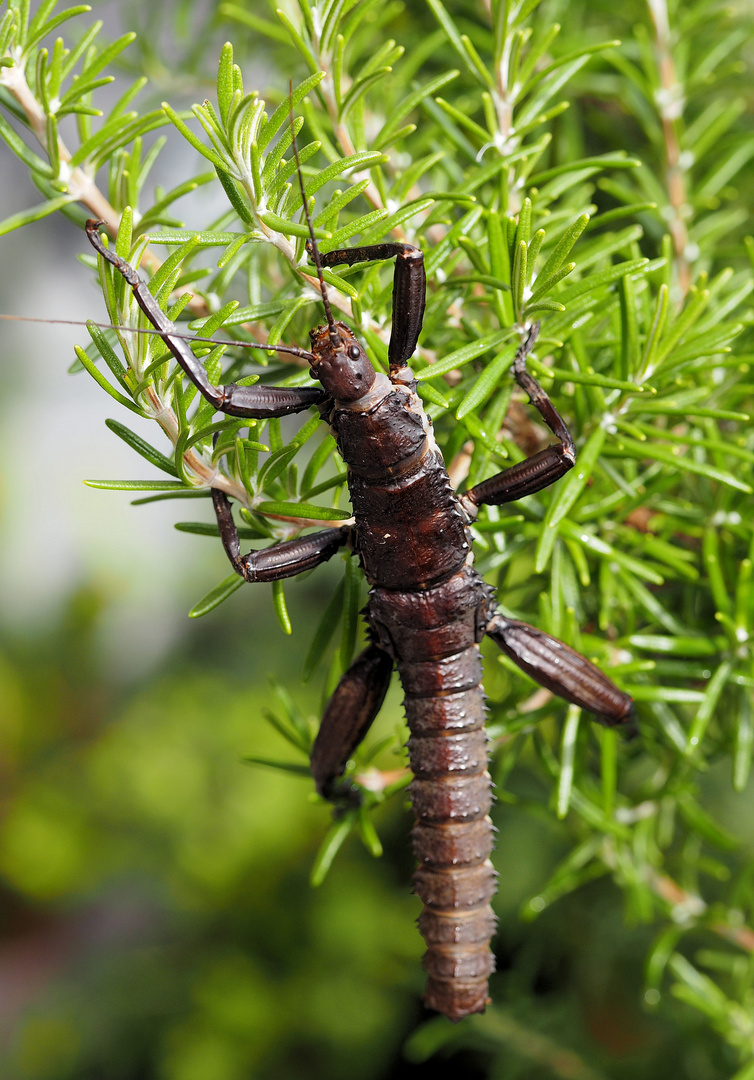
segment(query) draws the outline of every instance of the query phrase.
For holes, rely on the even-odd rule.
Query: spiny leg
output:
[[[486,633],[514,663],[541,685],[566,701],[579,706],[592,713],[598,721],[606,726],[626,725],[626,731],[630,736],[636,733],[632,698],[617,687],[607,676],[588,660],[569,646],[548,634],[528,624],[498,614],[490,621]]]
[[[210,383],[206,371],[183,338],[174,335],[174,325],[161,309],[158,303],[138,274],[130,264],[105,246],[99,234],[99,222],[89,220],[86,225],[87,236],[93,247],[121,273],[132,289],[136,300],[186,374],[210,403],[218,410],[229,415],[254,419],[268,419],[302,411],[325,400],[326,395],[321,388],[283,388],[264,386],[239,386],[232,384],[216,387]],[[305,357],[311,356],[303,350],[291,350]]]
[[[389,685],[393,664],[392,658],[376,645],[372,644],[360,654],[341,678],[325,709],[320,728],[311,752],[311,770],[319,793],[332,801],[353,801],[353,795],[345,785],[337,783],[349,759],[368,731],[382,704]]]
[[[519,499],[548,487],[572,468],[575,461],[575,450],[572,437],[563,420],[542,388],[526,369],[526,357],[535,344],[539,331],[539,323],[534,323],[527,338],[517,352],[512,367],[515,380],[526,393],[548,427],[560,441],[484,481],[468,491],[461,497],[461,502],[473,518],[479,505],[486,504],[498,505]]]
[[[322,265],[329,267],[342,264],[353,265],[360,262],[385,260],[397,256],[395,266],[392,305],[392,326],[389,347],[389,365],[391,375],[407,364],[414,352],[422,326],[426,295],[426,277],[423,252],[415,246],[401,243],[384,243],[373,245],[334,250],[320,256]],[[306,246],[311,254],[312,246],[310,241]]]
[[[328,560],[342,547],[350,542],[353,532],[352,526],[344,526],[325,530],[288,541],[241,556],[238,532],[232,515],[231,504],[224,492],[212,488],[212,497],[222,542],[227,555],[235,571],[248,582],[269,582],[297,575],[315,567]]]

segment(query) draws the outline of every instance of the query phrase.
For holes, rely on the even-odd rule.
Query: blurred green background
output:
[[[1,643],[4,821],[0,853],[3,876],[0,975],[5,1076],[20,1080],[118,1079],[247,1080],[257,1078],[429,1076],[439,1057],[465,1077],[605,1077],[726,1076],[716,1041],[697,1014],[667,1006],[661,1018],[642,1012],[642,959],[652,942],[653,927],[625,927],[617,886],[600,880],[553,905],[534,922],[522,922],[518,913],[571,847],[570,829],[549,817],[537,779],[523,768],[506,782],[526,808],[496,806],[500,971],[490,984],[495,1003],[487,1014],[456,1027],[422,1010],[421,941],[414,925],[420,904],[411,895],[410,814],[395,801],[377,820],[386,855],[374,861],[352,837],[320,889],[311,891],[307,876],[329,817],[325,806],[313,803],[307,781],[242,764],[243,752],[287,756],[280,738],[260,716],[263,706],[274,703],[265,674],[272,669],[304,709],[315,710],[318,702],[299,685],[300,658],[295,641],[284,643],[265,596],[244,589],[213,619],[180,624],[159,665],[143,678],[127,669],[132,630],[120,639],[121,664],[102,648],[102,633],[124,601],[101,583],[81,583],[35,632],[15,632],[6,612]],[[290,591],[295,626],[327,599],[326,570]],[[375,739],[399,718],[397,694],[392,694]],[[263,651],[250,652],[249,621],[262,628]],[[722,800],[729,781],[719,776]]]
[[[423,1075],[421,1067],[402,1062],[402,1044],[425,1016],[420,1003],[422,944],[413,922],[420,908],[411,894],[410,815],[395,803],[378,821],[386,856],[375,861],[355,842],[348,843],[321,889],[311,891],[307,877],[329,814],[311,802],[309,783],[240,763],[244,751],[283,757],[287,749],[259,714],[272,700],[265,673],[272,669],[306,709],[318,704],[299,687],[300,658],[294,642],[284,642],[265,597],[246,589],[216,617],[182,627],[158,667],[144,678],[130,678],[102,654],[101,633],[120,601],[102,585],[81,584],[33,637],[3,631],[2,670],[5,815],[0,860],[5,880],[0,978],[8,1075],[21,1078],[164,1077],[174,1080],[238,1080],[249,1077],[369,1077]],[[623,928],[615,887],[599,882],[567,898],[529,925],[517,913],[569,848],[569,833],[520,809],[497,807],[500,930],[493,1010],[453,1032],[462,1049],[448,1050],[464,1076],[629,1076],[681,1053],[678,1032],[640,1012],[641,974],[636,962],[651,941],[651,930]],[[325,572],[290,591],[295,625],[328,596]],[[414,1049],[420,1054],[451,1027],[445,1020],[431,1020]],[[605,1058],[604,1074],[577,1063],[580,1044]],[[524,772],[507,784],[526,800],[541,794]],[[252,656],[247,630],[252,618],[266,647]],[[394,694],[374,739],[399,715]],[[119,645],[126,660],[130,641],[125,634]]]
[[[207,618],[189,622],[185,612],[228,571],[219,545],[175,533],[170,503],[132,510],[125,495],[85,489],[82,478],[142,475],[140,462],[103,427],[113,410],[91,381],[65,375],[80,333],[61,328],[4,332],[0,373],[0,761],[2,800],[0,843],[0,1075],[11,1080],[223,1080],[428,1077],[444,1066],[462,1077],[605,1079],[676,1076],[705,1080],[729,1077],[735,1068],[701,1014],[670,1000],[659,1014],[642,1010],[642,964],[657,928],[625,925],[619,888],[607,879],[593,881],[525,923],[519,913],[573,846],[572,828],[546,811],[546,794],[525,756],[505,784],[521,805],[497,805],[498,973],[492,980],[493,1008],[455,1028],[423,1011],[419,904],[411,894],[410,813],[397,799],[376,816],[385,857],[374,861],[352,836],[320,889],[310,889],[308,875],[330,817],[307,781],[243,763],[244,753],[283,758],[291,751],[262,715],[275,701],[271,672],[306,715],[320,713],[320,686],[301,686],[301,667],[316,619],[329,598],[337,568],[325,567],[286,589],[295,632],[290,640],[279,631],[267,587],[243,589]],[[96,300],[89,274],[75,261],[83,243],[67,223],[48,221],[3,238],[0,248],[0,310],[19,313],[44,306],[50,316],[88,317]],[[720,766],[705,777],[705,805],[744,842],[752,843],[752,790],[731,797],[728,772]],[[35,202],[22,168],[7,154],[0,156],[0,214]],[[154,70],[155,93],[190,101],[211,90],[200,69],[191,88],[171,84],[169,72]],[[375,743],[401,723],[400,696],[395,686],[371,738]],[[95,5],[120,31],[126,5]],[[188,49],[189,32],[174,48]]]

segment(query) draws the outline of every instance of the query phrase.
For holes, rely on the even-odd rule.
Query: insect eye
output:
[[[359,359],[360,355],[360,350],[358,346],[353,343],[348,349],[348,356],[353,360]]]

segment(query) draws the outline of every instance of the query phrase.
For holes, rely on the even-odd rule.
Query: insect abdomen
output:
[[[423,962],[429,977],[425,999],[428,1006],[455,1020],[468,1014],[483,1011],[488,1000],[487,978],[495,968],[490,944],[496,921],[489,903],[496,892],[495,873],[489,858],[493,845],[493,829],[490,819],[491,783],[487,767],[487,738],[484,729],[484,698],[478,684],[448,694],[442,666],[436,663],[398,664],[406,694],[405,707],[411,734],[408,745],[411,767],[415,777],[409,789],[417,822],[411,835],[418,866],[414,876],[415,891],[425,905],[418,924],[428,948]],[[479,663],[477,646],[472,646],[465,654],[447,659],[473,677]],[[424,696],[434,675],[437,679],[437,691],[441,696]]]
[[[414,876],[415,891],[425,905],[418,924],[428,948],[423,962],[429,976],[425,1004],[454,1020],[483,1010],[488,1000],[487,979],[495,967],[490,945],[496,922],[490,904],[496,890],[494,870],[489,858],[493,844],[493,829],[489,816],[492,795],[487,763],[484,697],[481,686],[481,660],[478,645],[488,600],[486,587],[473,570],[464,568],[448,580],[424,592],[372,591],[368,616],[381,644],[395,658],[404,689],[406,715],[411,734],[408,745],[414,779],[409,789],[416,818],[412,836],[418,867]]]

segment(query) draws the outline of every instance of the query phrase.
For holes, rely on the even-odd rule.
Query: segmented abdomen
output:
[[[425,905],[418,924],[428,949],[423,962],[428,975],[426,1005],[456,1020],[470,1013],[483,1011],[488,1000],[487,978],[495,967],[490,945],[496,922],[490,904],[496,890],[495,873],[489,857],[493,846],[493,829],[489,814],[491,803],[491,782],[487,767],[487,738],[484,729],[485,714],[478,646],[474,645],[463,653],[439,662],[398,662],[405,693],[405,708],[411,734],[408,745],[414,779],[409,788],[416,820],[411,839],[418,865],[414,878],[415,891]]]
[[[371,595],[368,616],[382,646],[395,658],[404,689],[406,714],[411,734],[408,745],[414,780],[409,788],[416,818],[412,836],[418,867],[414,876],[415,891],[425,905],[418,924],[428,948],[423,963],[429,975],[425,1003],[455,1021],[470,1013],[483,1011],[488,1000],[487,976],[495,969],[490,944],[496,923],[490,902],[496,890],[494,870],[489,858],[493,844],[493,829],[490,819],[491,783],[487,767],[484,697],[481,686],[481,661],[478,644],[487,618],[489,591],[475,571],[465,567],[448,580],[423,592],[394,592],[376,588]]]

